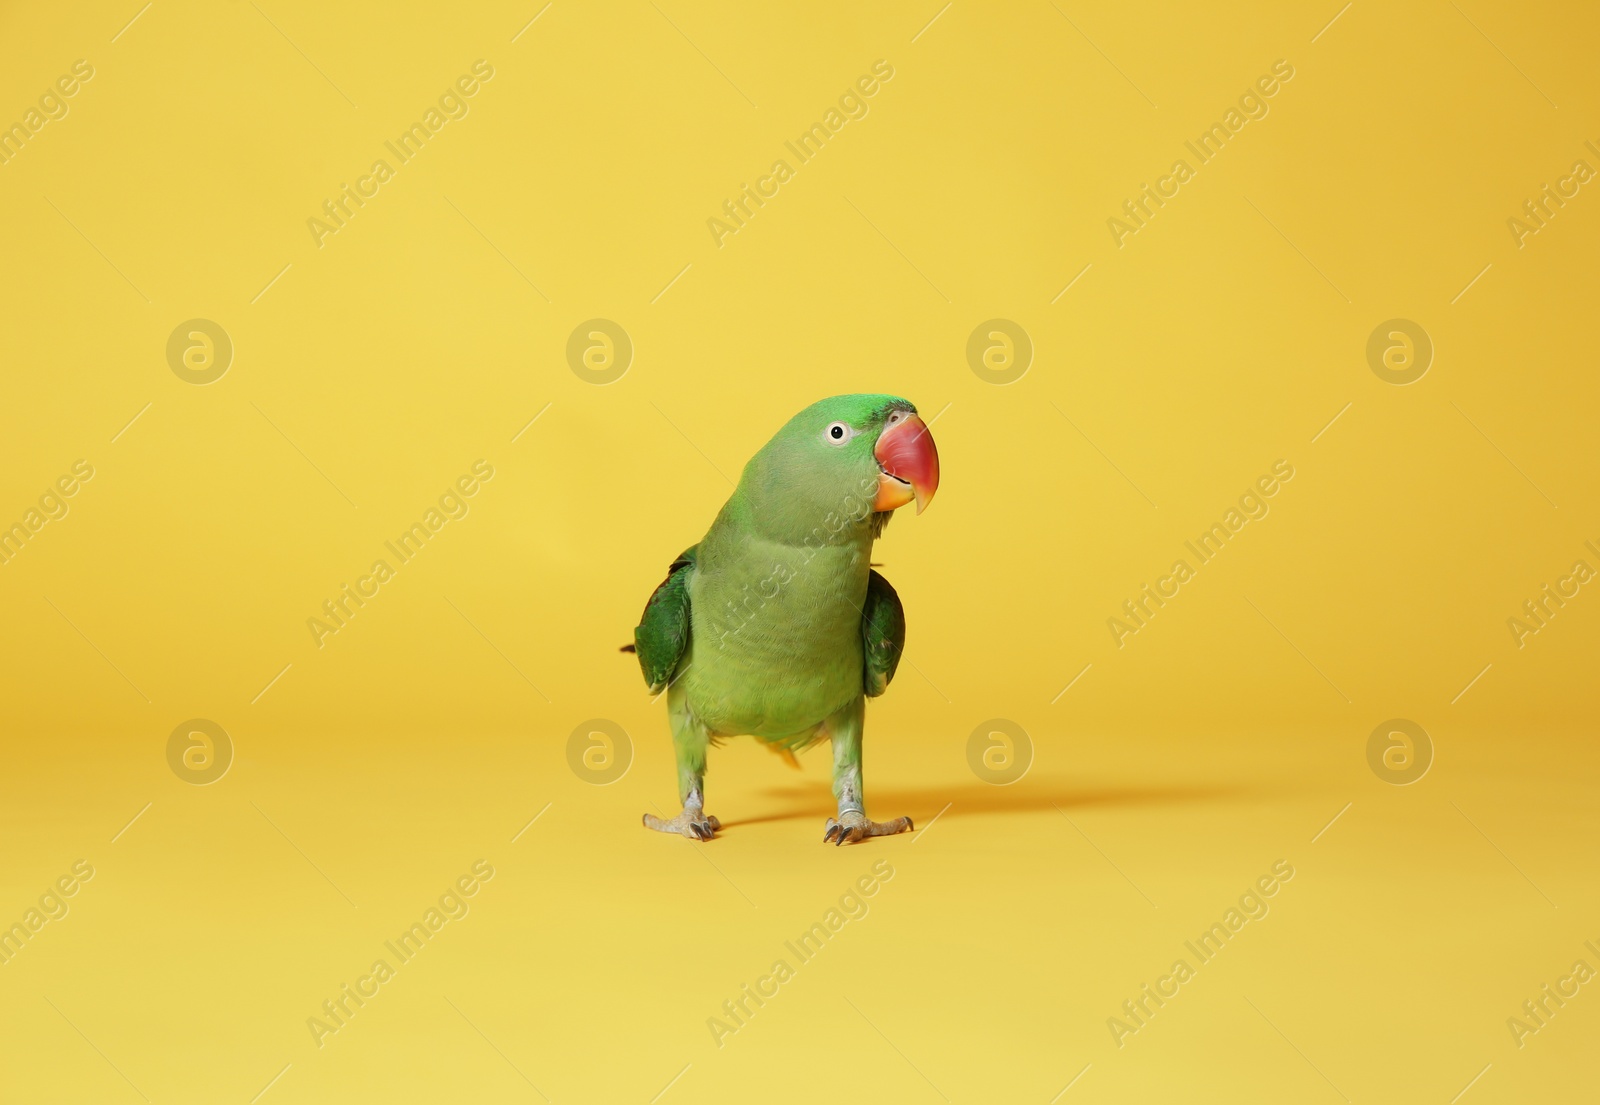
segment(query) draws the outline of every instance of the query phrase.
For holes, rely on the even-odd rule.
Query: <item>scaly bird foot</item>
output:
[[[705,815],[700,807],[688,806],[677,816],[671,819],[663,819],[649,813],[643,814],[643,823],[646,828],[667,833],[677,833],[694,840],[703,841],[711,840],[720,828],[720,822],[715,816]]]
[[[824,842],[833,842],[838,846],[847,842],[854,843],[868,837],[893,835],[912,830],[914,826],[911,818],[902,816],[887,822],[873,822],[857,811],[846,811],[839,820],[829,817],[825,827]]]

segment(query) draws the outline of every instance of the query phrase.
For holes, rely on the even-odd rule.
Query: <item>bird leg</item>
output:
[[[643,814],[644,827],[657,831],[680,834],[690,839],[701,841],[711,840],[720,827],[718,818],[703,813],[703,779],[706,767],[706,752],[709,742],[709,733],[688,708],[687,695],[679,682],[668,692],[668,713],[673,736],[679,781],[679,794],[683,809],[676,817],[665,819],[650,813]]]
[[[841,845],[847,842],[854,843],[868,837],[894,835],[914,828],[911,818],[902,816],[887,822],[873,822],[865,816],[861,769],[861,751],[864,716],[864,697],[859,697],[823,722],[832,744],[834,769],[832,789],[838,804],[838,817],[826,820],[824,841]]]

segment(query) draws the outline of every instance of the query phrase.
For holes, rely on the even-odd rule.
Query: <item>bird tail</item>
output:
[[[767,745],[770,751],[777,755],[791,767],[797,770],[801,770],[801,765],[793,749],[783,744],[772,743]]]

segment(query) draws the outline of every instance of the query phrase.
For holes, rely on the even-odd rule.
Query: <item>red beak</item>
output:
[[[931,500],[939,484],[939,461],[937,451],[929,429],[917,415],[909,414],[884,429],[873,450],[882,471],[874,507],[876,511],[890,511],[915,500],[919,515]]]

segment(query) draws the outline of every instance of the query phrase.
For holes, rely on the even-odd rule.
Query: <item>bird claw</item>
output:
[[[686,807],[679,815],[671,819],[664,819],[648,813],[643,816],[643,823],[646,828],[667,833],[676,833],[690,839],[703,842],[712,840],[721,827],[719,819],[711,815],[705,815],[698,807]]]
[[[714,817],[708,817],[702,821],[691,822],[689,827],[698,839],[703,841],[713,839],[715,833],[720,827],[720,822]]]
[[[901,817],[884,823],[874,822],[866,818],[864,814],[850,810],[838,820],[830,817],[826,823],[823,841],[840,846],[847,842],[852,844],[869,837],[892,835],[912,830],[914,826],[910,817]]]

